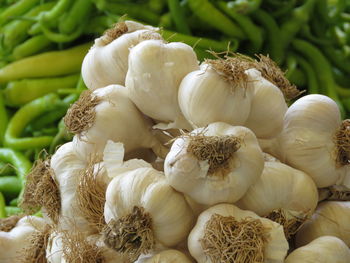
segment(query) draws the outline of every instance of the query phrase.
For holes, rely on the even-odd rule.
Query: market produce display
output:
[[[342,262],[350,262],[350,225],[349,122],[346,118],[350,110],[349,67],[350,5],[345,1],[194,1],[190,0],[108,1],[70,1],[8,0],[0,7],[0,88],[0,249],[0,262],[265,262],[298,262],[302,257],[327,263],[332,253]]]

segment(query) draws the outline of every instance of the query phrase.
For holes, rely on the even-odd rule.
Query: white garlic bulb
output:
[[[193,224],[193,214],[184,197],[167,184],[164,174],[152,168],[139,168],[134,170],[121,174],[113,178],[107,188],[104,214],[107,225],[104,232],[104,241],[107,246],[119,252],[129,256],[131,259],[135,260],[142,254],[154,251],[160,247],[170,247],[176,245],[186,238]],[[140,242],[128,241],[138,239]]]
[[[41,241],[36,239],[36,237],[40,238],[40,233],[45,231],[46,223],[44,219],[34,216],[26,216],[16,221],[12,228],[5,231],[0,231],[0,263],[18,263],[25,262],[22,260],[34,260],[29,254],[35,253],[35,249],[41,249],[34,246],[39,244],[34,243]],[[11,218],[3,219],[4,220],[11,220]]]
[[[298,232],[296,236],[296,243],[297,247],[303,246],[315,239],[321,236],[329,235],[337,237],[344,241],[346,245],[350,247],[350,226],[349,222],[350,216],[350,201],[343,202],[335,201],[324,201],[319,204],[315,212],[310,220],[308,220]]]
[[[128,92],[126,88],[118,85],[112,85],[98,89],[92,93],[83,95],[68,111],[65,118],[65,122],[69,129],[76,134],[73,139],[74,148],[78,156],[83,160],[87,160],[93,154],[102,159],[102,155],[105,145],[108,140],[123,142],[127,153],[138,148],[152,148],[154,152],[161,156],[165,155],[167,151],[157,139],[153,135],[151,131],[152,123],[144,117],[140,111],[135,106],[128,96]]]
[[[96,39],[94,44],[85,57],[82,64],[82,76],[86,85],[90,90],[94,90],[100,88],[113,84],[125,85],[125,78],[128,68],[128,61],[129,49],[140,42],[147,39],[163,39],[156,31],[157,29],[150,26],[145,26],[139,23],[132,21],[118,22],[114,28],[106,31],[104,35]]]
[[[283,263],[289,246],[284,234],[282,226],[268,219],[257,216],[254,212],[242,210],[231,204],[218,204],[208,209],[201,213],[195,226],[188,237],[188,247],[191,254],[196,260],[199,263],[236,262],[246,262]]]
[[[179,107],[177,98],[178,90],[181,80],[189,73],[199,68],[196,55],[193,49],[189,46],[183,43],[175,42],[169,43],[159,40],[148,40],[140,43],[131,49],[129,57],[129,68],[127,73],[125,85],[128,89],[131,99],[144,114],[162,123],[155,127],[167,129],[172,128],[191,128],[184,118]]]
[[[346,150],[346,137],[349,132],[349,124],[347,121],[341,122],[339,109],[336,103],[328,97],[323,95],[313,94],[302,97],[290,106],[286,113],[284,121],[284,129],[279,138],[279,142],[282,147],[286,163],[293,167],[303,171],[310,175],[319,188],[330,186],[334,184],[342,184],[347,171],[347,166],[349,162]],[[347,184],[348,189],[350,185]]]
[[[169,250],[164,250],[151,256],[142,258],[134,262],[135,263],[189,263],[193,262],[183,253],[177,250],[173,249],[167,249]]]
[[[180,85],[178,95],[179,104],[182,112],[186,118],[194,128],[203,127],[214,122],[225,122],[232,125],[243,125],[246,121],[249,115],[254,90],[252,86],[248,86],[246,82],[247,75],[244,72],[244,67],[236,76],[230,72],[222,72],[221,67],[217,66],[216,60],[202,63],[200,69],[187,74],[183,79]],[[225,61],[220,62],[225,64]]]
[[[164,169],[169,184],[177,190],[184,193],[190,197],[196,202],[202,204],[211,205],[223,202],[234,202],[241,198],[252,184],[261,176],[264,164],[263,155],[256,138],[252,131],[247,128],[239,126],[234,126],[221,122],[209,124],[206,128],[199,128],[175,140],[168,155],[165,160]]]
[[[285,263],[301,263],[299,262],[308,263],[326,263],[333,262],[342,263],[346,263],[350,262],[350,248],[340,239],[336,237],[332,236],[323,236],[315,239],[306,245],[299,248],[295,250],[286,258]]]
[[[262,76],[261,72],[253,68],[245,71],[245,74],[248,76],[247,81],[247,85],[253,86],[254,93],[252,98],[250,112],[248,117],[244,125],[253,131],[258,138],[272,138],[278,135],[282,130],[284,116],[288,108],[281,90],[272,83],[264,78]]]
[[[313,213],[316,208],[318,200],[318,194],[316,186],[312,179],[308,175],[301,171],[297,170],[278,161],[266,161],[261,177],[252,185],[241,199],[235,204],[242,209],[253,211],[260,216],[266,217],[284,226],[286,236],[288,238],[297,232],[300,227]]]

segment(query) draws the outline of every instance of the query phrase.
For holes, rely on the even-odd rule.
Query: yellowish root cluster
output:
[[[109,44],[110,43],[114,40],[118,38],[124,34],[128,32],[128,28],[125,22],[122,21],[115,24],[114,27],[109,29],[105,31],[102,37],[102,39],[105,45]]]
[[[16,225],[18,221],[22,218],[22,216],[14,215],[6,218],[1,218],[0,221],[0,231],[7,232],[11,231]]]
[[[152,228],[152,220],[149,214],[143,210],[144,208],[135,206],[130,214],[122,217],[117,220],[111,220],[105,228],[103,232],[104,234],[104,242],[107,247],[111,248],[120,253],[128,256],[131,261],[135,261],[142,254],[146,254],[151,251],[154,246],[155,242],[153,233]]]
[[[75,102],[68,110],[64,118],[64,122],[67,128],[71,133],[76,134],[80,134],[84,131],[88,130],[95,122],[96,114],[95,108],[102,100],[96,96],[93,96],[91,91],[87,90],[87,91],[82,92],[78,101]]]
[[[61,207],[60,196],[58,185],[54,177],[54,173],[50,166],[49,158],[45,161],[38,159],[34,165],[31,171],[27,176],[27,179],[24,191],[22,202],[21,201],[20,206],[27,214],[31,214],[41,208],[44,208],[48,216],[51,218],[54,223],[57,223]]]
[[[236,151],[241,147],[241,139],[237,137],[233,136],[216,136],[194,135],[189,135],[189,144],[186,151],[192,154],[199,160],[202,161],[208,161],[209,165],[209,175],[212,174],[221,169],[225,170],[229,169],[229,162],[233,156]]]
[[[264,262],[264,247],[268,237],[267,231],[259,219],[246,218],[239,221],[230,216],[226,217],[215,213],[206,224],[203,237],[200,242],[206,256],[208,256],[213,263],[223,263],[221,262],[230,263],[260,263]]]

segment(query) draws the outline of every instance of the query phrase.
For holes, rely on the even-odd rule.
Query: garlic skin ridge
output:
[[[177,139],[173,144],[170,151],[165,160],[164,169],[166,177],[170,185],[179,191],[184,193],[200,204],[211,205],[223,202],[229,202],[233,203],[241,198],[252,184],[261,176],[264,164],[263,155],[256,138],[252,131],[247,128],[239,126],[234,126],[221,122],[209,124],[206,128],[198,128],[190,134],[202,134],[208,136],[226,136],[230,135],[241,138],[240,148],[235,152],[229,162],[230,168],[224,172],[220,170],[208,176],[209,165],[207,161],[199,161],[192,153],[188,153],[187,150],[189,143],[189,139],[185,137]]]
[[[183,114],[188,121],[194,128],[203,127],[215,122],[225,122],[232,125],[244,125],[249,115],[254,90],[250,87],[244,88],[242,83],[238,83],[234,87],[220,75],[208,64],[202,63],[199,69],[189,73],[182,80],[179,88],[178,97],[179,105]]]
[[[107,36],[102,36],[96,39],[94,44],[85,57],[82,64],[82,77],[86,85],[90,90],[94,90],[100,88],[113,84],[125,85],[125,78],[128,68],[128,61],[129,49],[145,39],[145,36],[154,34],[153,35],[161,40],[161,36],[155,32],[159,29],[149,26],[145,26],[139,23],[132,21],[124,21],[127,30],[128,31],[111,41],[111,39],[106,40]]]
[[[315,239],[306,245],[298,248],[288,255],[284,263],[301,263],[299,262],[308,263],[315,263],[313,262],[324,263],[334,262],[341,263],[346,263],[350,262],[350,248],[340,239],[336,237],[332,236],[323,236]]]
[[[261,76],[261,72],[253,68],[245,71],[245,72],[248,77],[247,84],[253,86],[254,94],[252,98],[249,116],[243,126],[244,126],[252,130],[258,138],[272,138],[278,135],[283,130],[283,122],[284,116],[288,108],[283,94],[279,88]]]
[[[167,249],[169,250],[164,250],[151,256],[141,258],[134,262],[135,263],[192,263],[193,261],[189,259],[186,255],[179,251],[174,249]]]
[[[189,73],[199,68],[196,54],[190,46],[180,42],[165,43],[160,40],[147,40],[140,43],[131,49],[129,57],[129,67],[126,77],[125,86],[127,87],[131,99],[144,114],[159,122],[155,127],[163,129],[178,128],[191,129],[189,124],[182,115],[178,102],[177,96],[180,83],[183,78]]]

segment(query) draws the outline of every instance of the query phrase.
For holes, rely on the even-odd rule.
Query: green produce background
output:
[[[133,1],[121,0],[58,0],[54,1],[36,0],[0,0],[0,147],[0,218],[16,213],[20,213],[17,203],[26,175],[29,171],[33,162],[40,157],[53,153],[56,147],[72,138],[65,129],[62,119],[68,108],[79,96],[80,92],[86,88],[80,76],[80,69],[83,58],[95,39],[117,22],[129,19],[159,27],[166,41],[181,41],[194,47],[199,59],[212,58],[210,51],[214,51],[223,55],[237,52],[254,57],[257,54],[269,55],[286,73],[287,78],[306,94],[311,93],[322,93],[337,101],[345,119],[350,113],[350,0],[247,0],[225,1],[193,0],[137,0]]]

